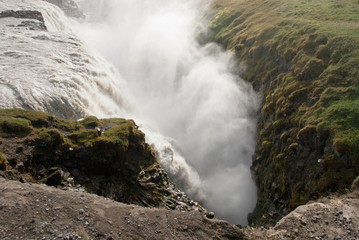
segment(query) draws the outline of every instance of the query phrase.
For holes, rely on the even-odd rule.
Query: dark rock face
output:
[[[10,10],[6,11],[0,12],[0,18],[5,18],[10,17],[24,19],[28,19],[30,20],[25,20],[20,23],[22,24],[19,24],[15,27],[25,27],[31,30],[33,30],[46,31],[47,29],[45,25],[44,19],[42,14],[38,11],[26,10],[12,11],[14,10]]]

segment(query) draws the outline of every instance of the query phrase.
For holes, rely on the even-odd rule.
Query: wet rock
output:
[[[78,169],[74,169],[71,171],[71,175],[76,178],[80,176],[80,171]]]
[[[301,219],[300,222],[301,225],[306,226],[307,224],[306,220],[305,219]]]
[[[351,186],[352,190],[359,190],[359,175],[353,182]]]
[[[17,27],[24,27],[30,30],[46,31],[47,29],[45,25],[43,24],[45,23],[34,21],[22,21],[21,23],[16,26]]]
[[[19,172],[23,173],[25,171],[25,167],[23,162],[19,162],[18,164],[17,162],[16,168]]]
[[[54,186],[60,185],[62,180],[63,172],[63,171],[59,169],[49,175],[47,178],[46,183],[47,185]]]
[[[213,219],[215,215],[214,212],[208,212],[208,210],[205,214],[206,217],[210,219]]]
[[[8,10],[0,12],[0,18],[11,17],[25,19],[34,19],[39,21],[40,22],[44,23],[44,19],[42,14],[38,11],[28,10],[21,10],[17,11],[11,10]]]

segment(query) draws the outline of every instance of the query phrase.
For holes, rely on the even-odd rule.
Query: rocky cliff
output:
[[[250,1],[226,1],[216,0],[213,5],[214,13],[209,27],[210,31],[204,35],[207,40],[215,41],[232,50],[247,68],[242,77],[253,84],[263,96],[263,103],[258,124],[257,148],[254,156],[252,169],[258,186],[258,202],[255,212],[249,217],[253,224],[274,223],[285,214],[302,204],[332,192],[343,192],[352,182],[358,174],[359,164],[358,146],[359,140],[358,109],[359,57],[359,37],[357,29],[359,5],[356,1],[264,1],[260,0]]]
[[[358,4],[353,1],[338,2],[334,1],[310,1],[254,0],[226,1],[216,0],[209,14],[212,20],[209,26],[210,31],[200,35],[201,41],[215,41],[232,50],[247,68],[241,76],[251,83],[264,97],[258,125],[257,147],[252,168],[259,189],[257,206],[249,221],[254,225],[273,225],[278,221],[274,228],[238,228],[223,221],[209,220],[214,216],[178,190],[158,164],[152,150],[134,121],[116,118],[101,119],[91,116],[80,121],[66,120],[57,117],[78,118],[105,109],[109,115],[122,109],[106,109],[107,104],[97,105],[91,101],[93,97],[103,98],[109,90],[125,108],[121,94],[113,89],[121,89],[102,68],[107,66],[98,58],[90,54],[70,30],[55,20],[64,16],[58,8],[41,1],[0,1],[1,74],[0,79],[1,91],[0,108],[16,107],[53,112],[56,116],[41,112],[12,109],[0,110],[0,175],[7,180],[0,179],[0,209],[4,210],[0,218],[0,236],[5,239],[43,236],[49,238],[122,239],[165,239],[169,238],[188,239],[260,239],[357,238],[358,206],[357,180],[353,186],[353,191],[342,196],[358,174],[358,135],[359,37],[356,27],[358,20]],[[81,16],[73,1],[49,1],[61,7],[69,16]],[[78,96],[81,102],[73,101],[71,88],[82,88],[91,93]],[[85,192],[93,193],[115,200],[137,205],[124,205]],[[54,12],[50,15],[43,11],[44,4]],[[295,208],[319,197],[319,201]],[[37,184],[42,183],[57,187],[56,189]],[[163,209],[142,208],[138,206],[158,207]]]
[[[159,207],[187,211],[197,210],[205,215],[205,210],[197,203],[188,198],[185,194],[177,190],[166,174],[161,168],[155,158],[154,152],[149,145],[145,143],[144,135],[132,120],[118,119],[106,119],[100,120],[95,117],[88,117],[81,121],[75,121],[60,119],[46,113],[24,110],[0,110],[0,134],[1,140],[0,149],[1,163],[0,176],[12,180],[18,180],[22,182],[37,183],[45,183],[65,190],[69,189],[94,193],[117,201],[149,207]]]

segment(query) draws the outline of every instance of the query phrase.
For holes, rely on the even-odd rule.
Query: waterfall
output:
[[[0,26],[0,50],[9,54],[0,58],[1,82],[0,108],[15,107],[28,108],[50,112],[62,117],[81,117],[92,114],[101,117],[120,117],[133,118],[146,134],[146,139],[156,150],[160,164],[171,176],[179,187],[210,210],[215,212],[216,216],[241,225],[247,224],[246,215],[253,210],[256,202],[256,188],[250,173],[251,156],[254,152],[255,142],[256,120],[253,116],[258,106],[258,98],[251,86],[238,77],[238,65],[231,53],[223,50],[216,44],[210,43],[203,46],[197,43],[196,36],[204,27],[203,11],[208,7],[208,0],[76,0],[88,18],[80,20],[67,19],[57,7],[41,1],[25,0],[1,1],[0,11],[7,9],[32,8],[42,11],[48,31],[20,31],[5,24]]]
[[[159,159],[164,167],[175,178],[175,182],[182,187],[194,198],[201,201],[218,215],[235,223],[246,224],[246,215],[254,208],[256,197],[256,189],[249,170],[255,143],[254,139],[256,122],[252,115],[258,104],[257,95],[250,86],[233,73],[237,66],[232,55],[213,43],[202,46],[198,44],[195,38],[197,33],[203,28],[202,20],[203,12],[208,6],[208,1],[196,0],[174,0],[170,1],[158,0],[132,0],[82,1],[78,1],[88,16],[87,21],[79,25],[77,31],[84,40],[113,64],[123,77],[135,102],[131,113],[134,118],[140,121],[149,141],[166,153]],[[171,145],[166,145],[151,132],[159,132],[170,139]],[[186,161],[191,167],[187,166]]]

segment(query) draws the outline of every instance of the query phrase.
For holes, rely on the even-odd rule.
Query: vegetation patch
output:
[[[359,83],[359,3],[355,0],[318,0],[314,1],[300,0],[216,0],[213,5],[218,14],[213,17],[209,27],[211,31],[207,35],[207,41],[216,41],[234,52],[240,61],[244,61],[249,68],[241,76],[263,94],[263,105],[258,125],[259,131],[257,148],[252,166],[259,187],[257,208],[249,219],[252,224],[273,224],[282,216],[299,205],[328,194],[333,191],[341,191],[348,187],[359,173],[359,123],[358,119]],[[274,211],[279,214],[267,214]],[[269,182],[275,183],[272,187]]]
[[[138,128],[134,121],[119,118],[107,119],[101,119],[91,116],[79,121],[61,119],[45,113],[15,109],[2,109],[0,113],[0,135],[1,139],[0,150],[0,173],[4,177],[25,182],[36,182],[56,186],[60,185],[67,178],[72,177],[71,184],[74,182],[80,184],[88,191],[120,201],[148,206],[155,206],[164,205],[165,197],[161,198],[152,196],[151,190],[161,191],[169,186],[153,184],[152,190],[143,185],[139,178],[142,169],[146,169],[156,163],[155,156],[150,146],[145,143],[145,136]]]
[[[8,164],[6,156],[2,153],[0,151],[0,170],[2,171],[6,171],[7,169]]]
[[[29,121],[25,119],[19,118],[15,118],[11,117],[9,118],[5,118],[1,117],[0,120],[0,124],[2,133],[7,134],[26,135],[27,135],[32,132],[32,128]]]

